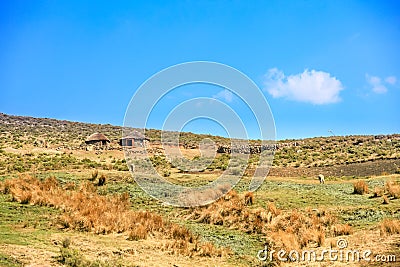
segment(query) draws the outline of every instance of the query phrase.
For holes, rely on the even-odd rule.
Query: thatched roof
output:
[[[91,135],[87,138],[86,142],[95,141],[103,141],[110,142],[110,141],[104,134],[100,133],[95,133]]]
[[[149,138],[145,137],[146,136],[142,133],[136,130],[133,130],[129,135],[125,136],[122,137],[121,140],[123,139],[127,139],[144,140],[149,140]]]

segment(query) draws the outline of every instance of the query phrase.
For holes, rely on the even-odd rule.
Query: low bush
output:
[[[400,185],[395,183],[396,182],[391,181],[387,181],[385,185],[387,191],[389,195],[395,199],[399,199],[400,197]]]
[[[353,233],[353,228],[348,224],[337,224],[332,227],[333,235],[336,236],[349,235]]]
[[[389,235],[400,234],[400,220],[398,219],[386,219],[382,221],[380,231],[381,235]]]
[[[375,198],[378,197],[382,197],[384,194],[384,188],[380,187],[375,187],[373,192],[373,196],[371,196]]]
[[[362,180],[361,180],[359,181],[358,181],[353,184],[354,188],[353,194],[354,192],[354,194],[358,194],[362,195],[368,193],[368,186],[366,182]]]

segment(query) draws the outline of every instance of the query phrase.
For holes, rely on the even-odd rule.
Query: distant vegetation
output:
[[[91,159],[77,158],[71,153],[65,153],[66,150],[85,150],[84,140],[93,132],[100,132],[106,135],[111,141],[110,149],[121,150],[118,141],[122,133],[122,128],[118,126],[93,124],[27,117],[5,115],[0,112],[0,163],[0,173],[16,171],[21,172],[30,171],[33,165],[39,170],[62,169],[68,164],[72,168],[95,168],[121,170],[127,170],[126,164],[119,159],[112,159],[108,164]],[[307,168],[314,167],[323,167],[366,162],[377,160],[400,159],[400,134],[382,136],[339,136],[310,138],[299,140],[283,140],[277,142],[277,149],[272,166],[279,167],[303,167]],[[203,138],[210,138],[217,144],[229,145],[229,139],[215,136],[190,133],[180,133],[180,144],[187,148],[197,148]],[[7,152],[5,148],[19,149],[24,148],[48,148],[65,152],[58,155],[50,154],[44,152],[19,154]],[[146,131],[146,135],[152,144],[160,142],[161,137],[161,131],[150,129]],[[227,164],[226,158],[219,156],[209,168],[225,170]],[[257,155],[251,155],[250,164],[257,161]],[[257,143],[257,140],[252,140],[251,143]],[[168,175],[167,167],[164,174]],[[400,172],[400,167],[395,171]]]
[[[225,153],[219,153],[214,157],[201,157],[197,146],[205,138],[211,139],[218,145],[229,146],[229,140],[222,137],[180,132],[183,158],[169,158],[162,153],[160,142],[161,130],[146,130],[151,146],[156,147],[149,157],[142,157],[140,152],[130,159],[126,159],[118,141],[122,133],[122,127],[4,115],[0,113],[0,218],[0,266],[26,266],[33,263],[46,266],[162,266],[166,264],[180,266],[281,266],[278,261],[260,263],[256,254],[266,246],[274,250],[310,249],[321,251],[329,247],[335,249],[339,239],[347,239],[352,248],[373,248],[374,253],[394,254],[400,260],[397,240],[400,232],[400,135],[358,136],[337,136],[278,141],[273,165],[267,177],[258,190],[250,193],[248,185],[260,159],[260,154],[251,154],[248,160]],[[201,207],[181,208],[164,205],[158,200],[150,196],[136,183],[137,177],[150,180],[155,173],[152,167],[169,182],[190,187],[199,187],[214,181],[226,170],[229,177],[238,177],[245,168],[245,174],[232,191],[227,184],[204,191],[201,195],[216,195],[218,190],[227,194],[211,204]],[[83,141],[94,132],[102,132],[112,141],[107,149],[88,147]],[[161,195],[171,194],[155,183],[153,188]],[[317,174],[325,175],[325,184],[319,184]],[[193,172],[198,163],[206,168]],[[128,173],[127,160],[130,168],[135,170]],[[260,140],[251,140],[253,146]],[[334,266],[334,261],[325,263]]]

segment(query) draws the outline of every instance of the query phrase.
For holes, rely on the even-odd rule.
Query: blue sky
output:
[[[328,136],[331,129],[335,135],[400,133],[400,11],[398,1],[117,1],[115,5],[108,1],[0,1],[0,112],[11,114],[54,118],[78,121],[122,125],[126,108],[136,89],[152,75],[165,68],[179,63],[198,60],[218,62],[229,65],[241,71],[254,81],[263,92],[271,108],[275,120],[277,139]],[[180,101],[199,96],[214,97],[246,113],[241,104],[223,88],[200,88],[189,86],[185,89],[173,91],[176,102],[165,100],[149,126],[159,129],[168,110]],[[217,134],[225,134],[221,127],[205,121],[197,121],[185,126],[184,130]]]

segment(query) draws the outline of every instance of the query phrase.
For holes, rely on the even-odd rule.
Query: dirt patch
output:
[[[28,246],[18,245],[13,245],[8,244],[4,245],[0,245],[0,251],[5,254],[10,256],[25,266],[34,267],[38,267],[39,266],[44,267],[44,266],[48,267],[53,266],[63,266],[56,262],[54,257],[56,257],[57,253],[53,251],[49,251],[45,249],[40,248],[36,248]]]
[[[270,169],[269,176],[288,177],[298,177],[305,176],[309,177],[313,176],[317,176],[318,174],[322,174],[326,176],[338,177],[347,176],[356,176],[363,177],[380,175],[385,174],[394,174],[398,169],[400,165],[400,159],[392,159],[388,160],[377,160],[359,163],[355,163],[339,165],[323,167],[288,167],[282,168],[274,167]]]
[[[63,240],[69,238],[71,241],[69,249],[77,251],[83,258],[89,262],[100,262],[114,264],[122,264],[122,266],[182,266],[231,266],[225,257],[193,257],[178,255],[167,249],[169,240],[165,240],[150,238],[146,240],[134,241],[128,241],[121,235],[114,234],[103,236],[98,236],[90,234],[74,233],[63,233],[59,234],[53,234],[51,238],[53,246],[44,249],[18,245],[0,245],[0,252],[10,256],[25,266],[36,267],[64,266],[57,261],[60,255]]]

